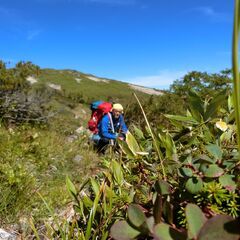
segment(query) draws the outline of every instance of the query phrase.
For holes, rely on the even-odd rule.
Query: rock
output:
[[[77,164],[78,164],[83,160],[83,156],[79,155],[77,155],[73,158],[73,162]]]
[[[82,126],[78,128],[74,131],[78,134],[81,134],[85,132],[85,128]]]
[[[20,228],[22,233],[23,232],[29,232],[27,231],[31,229],[29,229],[30,227],[28,221],[29,220],[25,217],[20,217],[19,222]]]
[[[78,136],[76,135],[70,135],[69,137],[68,135],[67,141],[71,143],[78,139]]]
[[[15,235],[8,232],[3,229],[0,228],[0,240],[16,240],[17,239]]]
[[[79,119],[81,116],[81,115],[77,113],[76,115],[75,113],[75,119]]]
[[[73,221],[76,215],[75,214],[74,208],[72,204],[69,204],[66,208],[66,209],[59,213],[59,217],[63,219],[69,223]]]
[[[25,79],[31,84],[33,84],[38,82],[38,80],[32,76],[29,76]]]
[[[77,83],[81,83],[79,82],[83,79],[79,78],[75,78],[75,81],[76,79]]]

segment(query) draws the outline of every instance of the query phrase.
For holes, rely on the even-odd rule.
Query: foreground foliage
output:
[[[111,236],[115,239],[205,239],[209,235],[213,240],[223,236],[227,239],[239,239],[239,224],[236,219],[240,215],[239,180],[239,160],[237,152],[235,124],[231,114],[234,110],[232,106],[232,97],[222,92],[207,102],[193,91],[190,95],[190,107],[186,116],[172,115],[165,115],[174,124],[171,131],[164,129],[152,132],[148,123],[144,132],[135,126],[132,129],[133,134],[128,134],[126,142],[118,141],[124,155],[114,155],[109,158],[105,157],[102,162],[101,171],[77,188],[73,184],[67,177],[67,184],[68,190],[74,201],[75,216],[71,223],[58,223],[61,231],[55,226],[50,228],[48,238],[55,236],[58,231],[60,239],[106,239]],[[221,107],[228,105],[227,109]],[[164,161],[161,167],[160,161]]]

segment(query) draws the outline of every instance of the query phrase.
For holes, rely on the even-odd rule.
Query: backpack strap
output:
[[[114,134],[115,132],[113,122],[112,117],[110,112],[107,113],[110,121],[111,127]],[[114,143],[114,142],[111,138],[110,142],[110,146],[111,144],[113,147]]]
[[[113,133],[115,133],[113,122],[111,114],[109,112],[107,113],[109,118],[112,130]]]

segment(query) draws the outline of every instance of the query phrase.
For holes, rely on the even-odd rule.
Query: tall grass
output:
[[[162,172],[164,179],[165,180],[167,179],[166,174],[165,167],[164,167],[162,154],[158,146],[157,142],[153,133],[151,127],[147,118],[144,110],[141,103],[140,102],[136,94],[134,92],[134,97],[135,97],[140,107],[146,123],[152,138],[154,146],[159,158],[161,166]]]
[[[235,108],[235,112],[237,129],[238,148],[240,153],[240,87],[239,68],[239,61],[238,56],[239,44],[240,16],[239,18],[240,9],[239,0],[235,0],[234,22],[233,33],[232,53],[232,60],[233,80],[234,78],[233,85],[234,87],[233,92]]]

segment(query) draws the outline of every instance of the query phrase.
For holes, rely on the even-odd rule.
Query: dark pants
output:
[[[110,145],[112,142],[114,146],[116,144],[116,140],[112,140],[107,138],[101,138],[96,145],[97,154],[98,153],[105,154],[105,152],[109,144]],[[119,137],[123,138],[121,139],[125,141],[126,139],[126,135],[124,133],[120,133],[122,134],[119,134]]]
[[[110,140],[106,138],[101,138],[98,143],[96,147],[97,153],[100,153],[104,154],[107,148],[110,143]]]

